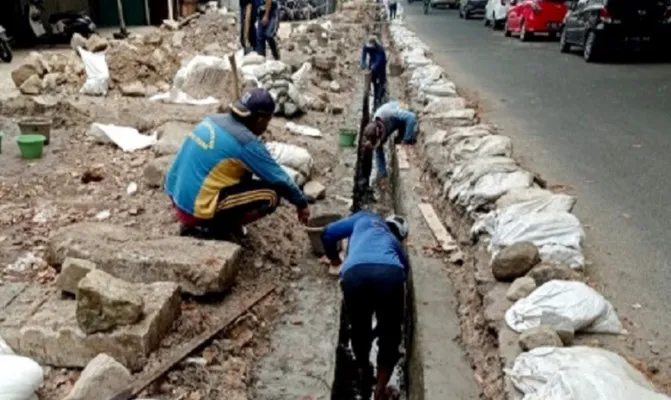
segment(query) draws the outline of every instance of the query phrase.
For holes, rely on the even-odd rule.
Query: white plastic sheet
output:
[[[297,87],[301,89],[305,87],[308,82],[309,74],[312,68],[312,66],[309,62],[305,62],[292,76],[292,80]]]
[[[92,53],[78,46],[77,50],[79,53],[83,62],[86,75],[86,80],[83,86],[80,90],[80,93],[88,95],[99,96],[103,96],[107,95],[110,75],[108,66],[105,57],[105,53]]]
[[[668,397],[654,392],[654,387],[643,375],[620,356],[604,349],[581,346],[563,348],[540,347],[521,354],[517,357],[512,368],[505,371],[515,387],[525,395],[524,400],[668,400]]]
[[[300,125],[293,122],[287,122],[285,126],[291,133],[298,135],[314,137],[324,137],[319,129],[303,125]]]
[[[99,139],[105,139],[115,144],[124,151],[130,152],[146,148],[154,145],[157,141],[157,134],[155,133],[151,135],[142,135],[136,128],[96,123],[93,123],[90,128],[89,134],[90,134]]]
[[[11,354],[2,354],[0,357],[0,399],[5,400],[27,400],[36,399],[35,392],[43,383],[43,371],[38,363],[29,358]]]
[[[551,325],[553,321],[562,321],[562,325],[569,322],[574,331],[618,334],[623,332],[623,327],[612,305],[597,292],[582,282],[572,281],[552,280],[540,286],[528,296],[515,302],[505,313],[505,321],[512,330],[519,333],[546,324]]]
[[[271,155],[280,165],[288,167],[301,172],[304,176],[310,178],[313,160],[307,149],[302,147],[290,144],[278,142],[270,142],[265,145]]]

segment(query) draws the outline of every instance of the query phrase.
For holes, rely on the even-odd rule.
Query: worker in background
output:
[[[397,10],[397,0],[388,0],[389,16],[389,20],[393,20],[396,18]]]
[[[181,235],[220,239],[233,237],[235,239],[245,235],[244,226],[275,211],[282,196],[296,206],[299,222],[306,224],[309,217],[308,203],[301,190],[271,156],[259,137],[267,130],[276,105],[267,89],[255,88],[243,93],[240,99],[229,106],[230,112],[211,115],[198,124],[183,142],[165,178],[165,190],[172,200],[177,216],[182,226]],[[253,179],[254,174],[260,179]]]
[[[378,184],[382,189],[386,188],[386,184],[387,172],[384,145],[391,135],[396,131],[395,143],[414,144],[416,141],[417,119],[416,115],[407,109],[408,108],[397,101],[389,101],[377,109],[373,116],[373,120],[364,128],[364,148],[370,150],[374,149],[375,153],[375,161],[377,172],[376,180]]]
[[[403,217],[391,215],[385,220],[380,215],[367,211],[361,211],[327,226],[321,236],[326,255],[322,261],[330,263],[334,267],[340,266],[340,282],[345,305],[345,311],[351,327],[351,343],[362,386],[364,398],[370,398],[370,383],[373,376],[369,358],[374,335],[372,328],[374,314],[377,322],[376,333],[378,338],[377,375],[375,381],[375,400],[386,400],[388,395],[386,388],[394,368],[399,358],[399,347],[401,343],[404,314],[405,283],[410,269],[408,257],[402,244],[408,234],[408,223]],[[343,264],[338,251],[338,241],[349,238],[346,258]]]
[[[377,109],[384,100],[386,93],[386,53],[379,39],[372,35],[363,46],[361,58],[361,68],[370,71],[371,77],[371,82],[373,86],[374,98],[374,109]]]
[[[266,53],[266,43],[267,41],[274,59],[279,61],[280,57],[276,36],[279,26],[279,6],[276,0],[266,0],[259,10],[259,21],[257,27],[257,39],[256,52],[265,57]]]
[[[244,50],[244,54],[247,54],[255,50],[257,44],[256,25],[255,27],[258,13],[258,5],[257,0],[240,0],[239,7],[240,5],[240,24],[241,28],[240,37],[241,45]]]

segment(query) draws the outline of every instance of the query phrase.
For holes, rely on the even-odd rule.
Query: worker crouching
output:
[[[406,239],[408,232],[407,220],[399,216],[390,216],[385,220],[377,214],[366,211],[361,211],[327,226],[321,236],[328,262],[333,266],[340,266],[340,280],[345,306],[345,311],[351,327],[351,340],[364,396],[369,396],[371,386],[372,368],[368,360],[374,336],[372,326],[374,314],[377,322],[376,332],[378,337],[379,350],[377,360],[377,374],[375,386],[375,400],[385,400],[389,397],[386,388],[394,368],[400,356],[399,349],[401,342],[404,317],[405,284],[409,271],[409,260],[402,243]],[[347,255],[343,263],[338,252],[338,241],[349,237]]]
[[[299,220],[305,224],[309,217],[308,203],[302,191],[271,156],[259,137],[266,131],[276,105],[266,89],[256,88],[245,92],[240,99],[230,105],[230,112],[211,115],[198,124],[183,142],[166,176],[164,189],[173,202],[177,218],[181,222],[181,235],[221,239],[244,236],[244,226],[274,212],[283,196],[296,207]]]

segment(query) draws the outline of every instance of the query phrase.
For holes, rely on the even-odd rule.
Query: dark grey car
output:
[[[487,0],[462,0],[460,5],[459,12],[459,17],[462,18],[469,19],[475,17],[484,17]]]

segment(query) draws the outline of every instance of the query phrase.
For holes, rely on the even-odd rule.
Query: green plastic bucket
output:
[[[339,143],[340,147],[355,147],[355,141],[357,134],[357,132],[353,130],[349,129],[340,129],[339,136]]]
[[[20,150],[23,159],[38,159],[42,157],[44,144],[46,137],[43,135],[19,135],[16,140]]]
[[[2,142],[4,135],[4,134],[1,130],[0,133],[0,155],[2,152]]]

